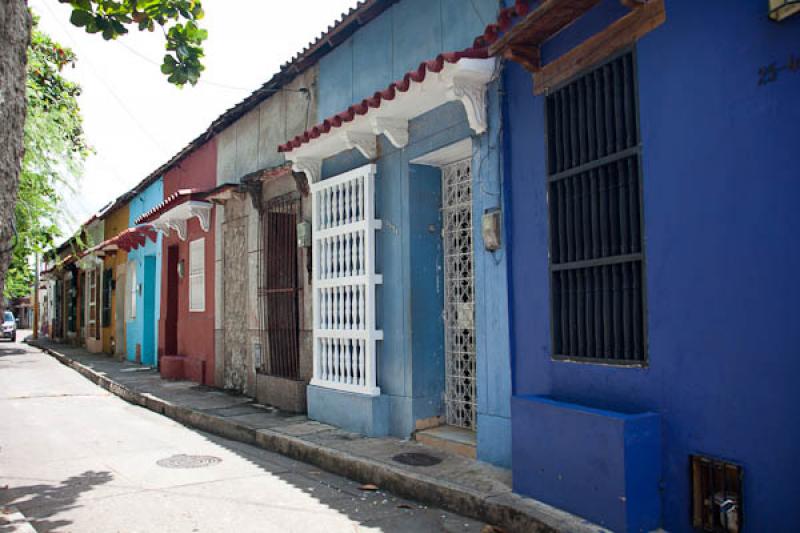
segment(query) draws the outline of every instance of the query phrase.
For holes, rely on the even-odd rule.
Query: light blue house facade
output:
[[[389,8],[319,61],[318,118],[333,117],[308,134],[280,147],[289,160],[309,177],[318,218],[330,219],[331,208],[318,198],[344,198],[346,212],[351,198],[346,180],[352,174],[375,183],[366,191],[374,191],[374,244],[367,237],[367,267],[374,259],[374,300],[367,299],[367,319],[374,311],[374,361],[366,366],[367,388],[361,387],[361,359],[342,358],[341,338],[351,334],[327,331],[327,305],[331,305],[324,288],[336,283],[318,272],[314,279],[322,292],[315,302],[317,321],[315,328],[315,377],[308,389],[309,417],[368,435],[419,436],[432,428],[434,438],[449,434],[435,431],[449,428],[483,460],[510,467],[510,365],[507,322],[506,257],[502,241],[486,247],[480,231],[483,216],[498,224],[502,193],[500,81],[494,60],[472,48],[474,39],[496,18],[498,3],[491,0],[475,0],[467,9],[460,0],[404,0]],[[323,268],[328,244],[321,242],[314,250],[317,268]],[[330,235],[334,230],[315,220],[315,235]],[[334,287],[334,316],[342,298]],[[350,253],[350,237],[345,237],[344,258]],[[335,339],[332,357],[325,334]],[[347,316],[350,296],[343,298]],[[344,276],[349,284],[360,278]],[[438,55],[459,50],[464,54]]]
[[[157,342],[158,336],[158,322],[160,313],[162,237],[159,232],[155,243],[147,239],[144,246],[131,250],[128,254],[128,264],[126,268],[126,295],[127,307],[125,311],[126,335],[126,354],[128,360],[151,366],[158,366]],[[129,227],[135,227],[139,217],[163,201],[163,180],[159,178],[133,197],[129,205]]]

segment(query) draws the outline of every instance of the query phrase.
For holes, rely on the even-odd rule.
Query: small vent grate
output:
[[[691,459],[692,501],[692,522],[694,527],[702,531],[717,533],[735,533],[741,530],[742,522],[742,466],[707,457],[693,455]]]

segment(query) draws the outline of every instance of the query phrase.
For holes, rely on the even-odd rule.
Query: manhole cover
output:
[[[157,464],[162,467],[169,468],[187,469],[196,468],[201,468],[213,465],[221,462],[220,458],[212,456],[200,455],[195,455],[177,454],[166,458],[158,460]]]
[[[402,453],[393,457],[393,460],[402,464],[413,466],[421,466],[426,467],[436,465],[442,462],[443,459],[424,453],[409,452],[411,453]]]

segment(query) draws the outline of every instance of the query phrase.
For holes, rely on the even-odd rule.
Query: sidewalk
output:
[[[250,398],[187,382],[163,381],[156,370],[102,356],[89,354],[85,350],[40,339],[28,343],[45,351],[93,382],[125,400],[169,417],[187,426],[273,451],[363,483],[371,483],[396,494],[502,527],[509,531],[598,533],[605,530],[584,520],[544,504],[512,493],[510,471],[431,448],[416,442],[392,438],[369,438],[256,403]],[[413,466],[396,461],[399,454],[425,454],[406,456],[411,459],[427,459],[431,456],[442,461],[430,466]]]

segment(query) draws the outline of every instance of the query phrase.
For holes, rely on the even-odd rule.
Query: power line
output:
[[[225,89],[249,92],[253,90],[229,85],[213,81],[201,76],[198,81],[205,84]],[[117,42],[127,50],[148,63],[160,67],[161,64],[153,60],[121,41]]]
[[[98,72],[89,58],[84,55],[83,59],[90,68],[95,77],[100,81],[112,97],[116,100],[119,105],[154,146],[160,151],[163,149],[162,144],[157,141],[131,111],[127,107],[123,101],[114,90]],[[43,2],[47,9],[64,32],[68,39],[76,46],[78,44],[72,36],[71,32],[62,24],[60,19],[47,2]]]

